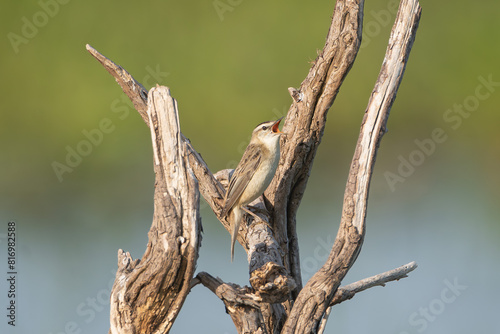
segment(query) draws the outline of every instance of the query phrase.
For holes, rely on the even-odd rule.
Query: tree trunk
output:
[[[346,186],[341,224],[329,257],[324,265],[303,287],[300,269],[296,214],[306,187],[312,164],[326,125],[326,115],[355,59],[361,42],[364,0],[337,0],[325,45],[299,89],[289,88],[293,101],[284,123],[285,136],[281,142],[281,159],[275,176],[266,193],[250,205],[260,208],[261,222],[255,222],[251,216],[242,223],[237,239],[248,253],[250,287],[243,287],[215,278],[204,272],[194,275],[200,241],[199,193],[201,193],[226,229],[230,230],[229,224],[220,215],[230,170],[223,170],[213,175],[202,158],[180,131],[177,104],[166,87],[158,86],[148,91],[127,72],[88,45],[87,49],[116,79],[151,131],[155,174],[154,216],[146,251],[141,260],[133,260],[129,254],[119,250],[118,270],[111,295],[111,333],[165,333],[169,331],[190,289],[200,283],[216,294],[223,302],[239,333],[323,333],[332,306],[341,302],[370,287],[402,278],[417,267],[414,262],[385,273],[342,287],[341,282],[355,261],[363,243],[369,186],[378,147],[386,128],[387,119],[401,81],[418,26],[420,7],[417,0],[402,0],[391,34],[385,58],[363,119]]]

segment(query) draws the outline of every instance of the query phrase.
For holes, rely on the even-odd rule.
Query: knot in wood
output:
[[[290,294],[296,287],[295,281],[288,275],[286,270],[284,267],[273,262],[268,262],[260,268],[255,270],[251,273],[250,282],[255,291],[256,294],[261,297],[263,302],[272,303],[280,303],[288,300]]]
[[[347,33],[343,35],[343,42],[347,45],[353,44],[352,43],[354,39],[354,36],[352,34],[348,33]]]
[[[304,93],[303,93],[299,90],[295,88],[291,87],[288,88],[289,93],[295,102],[298,103],[302,101],[304,97]]]

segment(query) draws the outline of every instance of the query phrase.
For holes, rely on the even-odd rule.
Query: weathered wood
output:
[[[376,286],[385,286],[385,283],[401,279],[407,277],[407,274],[417,268],[417,264],[414,261],[407,264],[389,271],[369,277],[342,287],[338,288],[330,304],[330,306],[341,303],[342,302],[351,299],[355,294]]]
[[[199,196],[198,185],[185,156],[185,150],[180,135],[177,104],[166,87],[156,87],[149,92],[147,113],[152,137],[155,175],[154,213],[153,222],[148,235],[149,239],[147,248],[141,260],[133,260],[129,253],[119,252],[118,269],[115,282],[111,292],[111,324],[110,333],[163,333],[168,332],[181,308],[186,297],[190,290],[189,286],[194,274],[201,237],[201,222],[199,214]]]
[[[87,51],[102,64],[105,69],[114,77],[124,92],[131,100],[134,106],[147,125],[149,121],[147,113],[147,102],[148,92],[143,85],[138,82],[123,68],[104,56],[88,44],[86,46]]]
[[[291,291],[296,288],[295,282],[282,265],[279,247],[268,224],[254,224],[251,217],[247,224],[241,224],[238,240],[247,252],[249,260],[250,281],[253,288],[260,293],[265,300],[270,303],[278,303],[288,299]],[[184,145],[185,153],[192,171],[198,182],[199,190],[225,228],[230,231],[230,224],[220,216],[222,201],[225,191],[221,183],[227,182],[229,170],[225,170],[216,174],[217,178],[212,174],[202,157],[193,147],[188,139],[180,133],[180,137]],[[106,69],[116,80],[130,100],[134,102],[135,107],[147,125],[151,128],[152,124],[149,118],[147,105],[148,101],[147,92],[142,85],[135,80],[126,70],[107,58],[89,45],[86,45],[87,49]],[[269,214],[265,214],[262,197],[251,204],[263,209],[262,220],[269,222]],[[269,309],[280,309],[279,313],[283,313],[283,307],[265,307]],[[276,318],[274,314],[270,314],[270,319]],[[156,151],[155,142],[153,140],[153,146]],[[281,319],[277,321],[282,323]],[[155,154],[155,162],[157,158]]]
[[[270,261],[281,266],[281,250],[277,250],[278,244],[274,240],[272,230],[255,224],[251,220],[246,224],[241,225],[238,240],[248,253],[250,273],[260,268],[266,268],[266,264]],[[230,231],[230,224],[220,216],[221,204],[225,191],[219,181],[227,180],[228,170],[218,173],[220,180],[216,179],[201,156],[193,147],[188,139],[181,134],[182,140],[185,144],[186,153],[192,170],[199,183],[200,192],[212,209],[226,230]],[[87,44],[86,48],[105,68],[116,80],[130,99],[141,116],[148,126],[150,126],[147,110],[147,90],[139,83],[123,68],[107,58],[92,47]],[[276,269],[267,273],[261,270],[253,276],[268,277],[267,281],[262,279],[258,280],[263,286],[252,285],[256,290],[268,291],[269,295],[277,297],[277,299],[270,299],[274,302],[288,298],[288,293],[295,288],[295,281],[288,275],[278,277],[279,281],[286,284],[275,284],[276,278]],[[276,291],[271,291],[270,286],[274,286]],[[262,202],[262,197],[254,203]],[[282,270],[282,274],[288,273],[286,270]]]
[[[376,83],[371,95],[362,123],[360,133],[351,165],[345,191],[342,217],[340,227],[331,252],[325,264],[313,276],[302,290],[295,301],[293,309],[284,326],[283,333],[306,333],[317,332],[320,322],[331,302],[338,287],[360,252],[365,232],[365,221],[369,187],[378,148],[382,137],[386,131],[386,125],[390,110],[401,82],[418,26],[421,9],[417,0],[402,0],[399,9],[395,24],[392,29],[384,61]]]
[[[299,89],[289,88],[289,92],[294,100],[284,121],[283,132],[287,134],[281,141],[281,159],[274,179],[265,193],[273,210],[272,217],[275,236],[284,252],[284,262],[298,286],[295,296],[302,287],[300,267],[298,240],[296,230],[296,215],[305,190],[315,155],[321,141],[326,123],[326,115],[336,96],[343,81],[353,64],[360,46],[362,33],[363,6],[364,0],[338,0],[335,5],[330,26],[325,44]]]
[[[407,274],[417,268],[416,262],[412,262],[389,271],[369,277],[342,287],[338,288],[323,318],[319,327],[318,334],[323,333],[326,327],[327,320],[333,306],[342,302],[353,298],[355,294],[375,286],[385,286],[385,283],[406,278]]]
[[[238,333],[260,333],[264,334],[271,333],[266,326],[260,307],[262,300],[259,296],[253,293],[249,287],[241,287],[235,284],[224,283],[220,278],[214,278],[209,274],[201,271],[196,277],[204,286],[208,288],[222,300],[226,307],[226,311],[232,318]]]
[[[264,202],[262,195],[249,205],[259,210],[255,213],[260,217],[261,221],[255,221],[251,215],[245,215],[246,224],[241,224],[240,232],[238,235],[238,240],[244,247],[247,251],[249,266],[250,283],[256,292],[260,294],[264,302],[273,303],[277,303],[284,302],[288,300],[292,291],[296,288],[296,284],[294,280],[288,273],[281,261],[281,251],[273,235],[273,232],[270,226],[270,218]],[[216,179],[226,187],[228,183],[229,177],[231,170],[226,170],[218,171],[215,175]],[[224,224],[230,224],[219,217]]]
[[[337,288],[359,253],[364,236],[368,190],[378,145],[384,133],[388,115],[401,81],[418,25],[420,10],[417,0],[402,0],[383,65],[366,110],[347,182],[340,228],[328,260],[303,288],[300,273],[299,251],[296,230],[296,214],[306,187],[312,164],[326,124],[326,115],[355,59],[361,40],[364,0],[337,0],[325,45],[299,89],[288,88],[293,101],[284,123],[280,165],[273,180],[264,195],[250,205],[258,208],[259,222],[249,215],[241,226],[237,239],[247,252],[251,287],[240,287],[202,272],[193,278],[200,241],[199,192],[203,196],[228,232],[231,225],[220,216],[230,170],[224,170],[213,175],[201,156],[180,131],[177,104],[166,87],[156,87],[149,92],[126,71],[88,45],[87,49],[116,79],[150,129],[152,138],[156,179],[155,188],[155,210],[146,251],[141,260],[133,260],[130,254],[119,251],[119,266],[111,296],[111,333],[167,333],[180,309],[186,296],[194,285],[201,283],[215,293],[223,302],[239,333],[307,333],[323,331],[332,305],[351,298],[356,293],[391,280],[405,277],[417,265],[412,263],[391,273],[384,273],[341,288]]]

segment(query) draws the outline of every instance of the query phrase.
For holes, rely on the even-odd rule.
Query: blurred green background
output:
[[[236,165],[256,124],[285,115],[291,102],[287,87],[298,87],[323,44],[330,22],[334,1],[173,1],[117,2],[44,0],[38,1],[4,1],[0,6],[1,49],[0,196],[0,248],[2,273],[7,273],[6,237],[8,221],[17,222],[18,307],[16,327],[7,326],[7,281],[0,282],[1,333],[106,333],[109,328],[109,289],[115,276],[117,250],[121,248],[140,258],[145,249],[152,213],[153,181],[150,133],[111,76],[85,50],[86,42],[125,68],[148,89],[157,83],[168,86],[179,103],[181,127],[214,172]],[[499,120],[500,84],[499,1],[422,1],[422,18],[411,56],[380,148],[372,181],[365,244],[344,285],[415,260],[420,266],[405,280],[369,290],[334,308],[326,332],[373,333],[477,333],[497,330],[500,235],[498,201],[500,149]],[[382,62],[395,14],[391,1],[366,1],[363,45],[329,115],[329,120],[298,218],[303,276],[306,281],[323,263],[337,232],[346,177],[365,107]],[[229,261],[229,236],[204,204],[202,214],[204,233],[198,268],[228,281],[248,285],[247,266],[243,249],[237,245],[235,263]],[[234,327],[220,300],[200,285],[191,292],[173,328],[172,333],[235,333]],[[84,152],[79,158],[66,158],[72,150]],[[86,144],[93,133],[94,144]]]

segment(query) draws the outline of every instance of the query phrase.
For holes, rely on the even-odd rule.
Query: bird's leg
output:
[[[262,221],[262,218],[261,218],[253,212],[244,206],[241,206],[242,209],[247,213],[253,216],[256,220],[261,221]]]
[[[267,209],[261,208],[260,207],[247,205],[247,207],[250,211],[250,209],[256,212],[263,214],[267,216],[269,215],[269,213]]]
[[[272,227],[265,221],[260,217],[250,210],[250,208],[252,208],[265,214],[267,214],[267,211],[264,210],[256,207],[250,206],[247,207],[243,206],[240,207],[246,212],[253,216],[255,219],[255,220],[251,225],[262,223],[266,225],[272,230]]]

